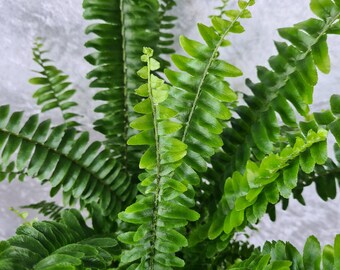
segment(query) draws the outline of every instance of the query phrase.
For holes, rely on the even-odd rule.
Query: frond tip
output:
[[[47,51],[43,49],[43,42],[38,38],[35,42],[33,50],[33,59],[40,67],[42,71],[35,71],[40,76],[29,79],[29,82],[34,85],[40,85],[41,87],[34,92],[33,98],[37,98],[37,104],[42,106],[42,112],[43,112],[58,108],[61,112],[64,120],[68,127],[73,127],[81,125],[72,119],[80,115],[69,111],[70,108],[79,105],[75,102],[70,100],[77,90],[70,88],[71,83],[67,81],[69,75],[66,75],[51,63],[52,61],[44,56]]]
[[[60,220],[61,216],[60,215],[61,211],[64,209],[63,207],[58,205],[54,202],[48,202],[44,200],[37,203],[32,204],[28,205],[21,206],[22,209],[33,209],[38,210],[38,213],[44,215],[44,216],[56,221]]]

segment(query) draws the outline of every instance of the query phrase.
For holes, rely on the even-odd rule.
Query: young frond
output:
[[[139,166],[147,172],[140,174],[141,183],[139,189],[142,194],[137,197],[137,201],[119,214],[119,218],[126,222],[138,225],[137,230],[124,233],[118,237],[121,242],[132,246],[131,250],[123,251],[121,265],[130,265],[128,269],[172,269],[172,267],[183,267],[185,262],[174,254],[188,244],[185,236],[178,230],[189,222],[199,219],[199,214],[188,207],[193,207],[193,203],[182,194],[190,188],[189,182],[171,177],[172,172],[180,165],[181,161],[186,154],[187,146],[182,142],[174,137],[174,133],[182,128],[181,124],[171,119],[178,113],[164,105],[168,96],[170,87],[162,80],[153,74],[161,65],[153,57],[153,50],[149,48],[144,48],[144,53],[141,59],[147,65],[138,71],[138,76],[148,81],[136,90],[136,95],[146,98],[134,107],[135,111],[143,115],[131,122],[131,127],[141,131],[129,139],[128,144],[133,145],[147,145],[148,149],[141,158]]]

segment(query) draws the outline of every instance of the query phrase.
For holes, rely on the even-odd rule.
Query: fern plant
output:
[[[180,44],[187,55],[174,54],[172,30],[176,18],[170,12],[176,0],[83,0],[84,19],[96,21],[84,31],[92,36],[85,45],[90,51],[85,58],[94,68],[86,75],[96,92],[94,99],[103,102],[94,110],[99,114],[93,128],[106,137],[102,142],[90,140],[89,133],[78,130],[80,120],[75,112],[77,104],[71,99],[76,92],[68,81],[68,77],[47,58],[42,39],[37,39],[33,49],[33,56],[40,69],[30,82],[41,87],[33,94],[43,111],[59,109],[65,124],[53,125],[50,120],[40,121],[36,114],[23,121],[23,112],[12,112],[9,105],[0,105],[0,181],[28,181],[28,177],[50,184],[52,197],[60,191],[63,195],[64,207],[45,201],[23,207],[36,209],[50,220],[27,222],[18,228],[15,236],[0,242],[0,269],[32,269],[47,270],[70,269],[149,269],[274,269],[340,269],[340,236],[336,236],[333,246],[328,245],[321,249],[319,241],[313,236],[307,239],[304,250],[300,252],[288,242],[268,242],[262,247],[255,247],[237,236],[248,228],[253,228],[266,213],[275,221],[275,207],[281,200],[285,209],[292,196],[304,204],[303,188],[315,182],[318,195],[324,200],[336,198],[336,183],[340,178],[340,95],[332,95],[329,110],[314,113],[310,108],[319,72],[330,73],[327,36],[340,34],[340,0],[311,0],[310,7],[316,16],[293,26],[279,29],[279,34],[285,41],[275,42],[278,54],[269,58],[269,68],[257,67],[259,82],[245,81],[252,94],[237,95],[240,91],[231,89],[230,78],[242,75],[242,71],[226,59],[221,59],[220,52],[231,46],[230,35],[243,33],[242,20],[251,18],[251,9],[256,0],[238,0],[236,9],[229,9],[229,0],[224,0],[217,9],[219,14],[211,17],[211,25],[197,24],[203,43],[184,36],[180,36]],[[327,136],[330,131],[336,139],[335,150],[336,162],[327,154]]]

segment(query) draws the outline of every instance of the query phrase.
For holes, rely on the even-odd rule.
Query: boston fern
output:
[[[85,45],[90,50],[85,59],[94,67],[87,75],[91,87],[97,90],[94,99],[102,103],[94,110],[99,114],[93,128],[106,138],[101,142],[90,140],[88,132],[82,132],[79,115],[75,114],[77,103],[71,100],[76,91],[72,88],[67,76],[49,60],[42,39],[36,39],[33,50],[33,57],[39,68],[36,76],[29,82],[39,86],[33,96],[42,107],[41,111],[58,110],[65,122],[60,125],[53,125],[50,120],[40,121],[38,114],[23,120],[23,112],[12,112],[9,105],[0,105],[0,181],[18,179],[34,178],[51,186],[51,196],[62,192],[64,207],[44,201],[27,206],[38,210],[51,220],[38,222],[26,222],[17,229],[16,235],[0,243],[0,270],[119,269],[138,270],[197,269],[340,269],[340,235],[336,236],[333,245],[328,245],[321,249],[319,241],[313,236],[308,238],[303,251],[299,251],[288,242],[268,242],[262,247],[256,248],[237,236],[253,226],[267,213],[275,221],[275,207],[281,200],[285,209],[291,196],[304,203],[303,188],[315,182],[318,195],[325,200],[336,197],[336,183],[340,178],[340,95],[332,95],[329,110],[311,112],[314,88],[318,81],[318,73],[330,73],[327,36],[340,33],[340,0],[311,0],[310,7],[316,17],[277,31],[284,41],[275,42],[278,54],[269,58],[269,68],[257,66],[258,82],[245,81],[252,94],[240,94],[232,89],[228,79],[242,75],[242,71],[231,63],[221,58],[220,52],[231,46],[230,35],[243,33],[242,20],[251,18],[250,8],[255,4],[255,0],[238,0],[237,9],[229,9],[229,1],[222,0],[218,16],[212,16],[210,25],[198,24],[198,31],[203,41],[199,42],[184,36],[180,36],[180,44],[187,55],[174,54],[172,30],[176,18],[169,12],[177,2],[173,0],[83,0],[84,18],[93,21],[85,31],[91,37]],[[336,160],[329,158],[327,152],[328,131],[337,139],[334,148]],[[80,209],[66,209],[76,206]]]

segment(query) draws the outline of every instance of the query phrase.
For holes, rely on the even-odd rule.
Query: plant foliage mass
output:
[[[301,252],[288,242],[268,242],[262,247],[254,247],[237,236],[254,227],[266,213],[275,221],[275,206],[281,201],[285,210],[292,196],[304,204],[303,193],[304,187],[315,183],[317,193],[323,200],[334,199],[340,170],[340,95],[330,97],[329,109],[318,112],[312,111],[314,91],[320,72],[328,75],[331,66],[327,40],[329,35],[340,35],[340,0],[311,0],[310,9],[316,16],[277,31],[283,40],[274,42],[278,53],[268,59],[268,67],[257,66],[258,81],[245,80],[248,95],[232,88],[232,78],[241,76],[243,72],[228,59],[222,59],[220,52],[230,50],[230,36],[244,34],[243,22],[251,19],[255,0],[239,0],[232,10],[228,0],[223,0],[210,24],[197,24],[201,42],[180,35],[179,42],[186,55],[176,54],[172,46],[174,36],[172,32],[176,18],[171,10],[176,4],[176,0],[83,0],[84,18],[92,22],[84,31],[91,36],[85,45],[89,52],[85,59],[93,68],[86,76],[95,92],[93,99],[99,101],[94,129],[104,135],[103,142],[91,141],[88,132],[83,132],[73,99],[77,92],[69,81],[69,77],[48,59],[43,40],[38,38],[33,46],[33,58],[40,68],[29,82],[40,87],[33,94],[42,111],[58,110],[63,119],[63,124],[52,124],[50,120],[40,121],[37,114],[25,119],[23,112],[13,112],[8,104],[0,106],[0,181],[34,178],[51,187],[51,197],[62,192],[64,207],[45,201],[23,206],[39,210],[49,220],[26,222],[17,229],[16,235],[0,243],[0,270],[115,269],[123,270],[218,269],[283,269],[340,269],[340,235],[336,236],[333,246],[327,245],[322,249],[318,240],[312,235]],[[336,138],[334,149],[336,159],[332,160],[327,152],[327,139],[329,132]]]

